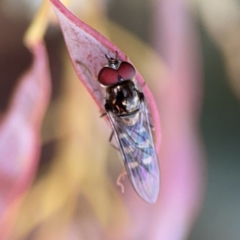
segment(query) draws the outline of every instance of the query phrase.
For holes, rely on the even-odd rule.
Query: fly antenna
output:
[[[105,57],[108,58],[106,59],[110,61],[114,59],[112,58],[107,54],[105,54]],[[118,51],[115,51],[115,60],[118,60]]]
[[[107,54],[105,54],[105,58],[106,56],[107,60],[110,60],[111,59],[109,55]]]
[[[118,51],[115,51],[115,59],[118,59]]]
[[[113,57],[111,57],[107,54],[105,54],[105,58],[106,57],[108,61],[108,65],[109,67],[117,69],[119,66],[118,53],[119,52],[115,51],[115,58]]]

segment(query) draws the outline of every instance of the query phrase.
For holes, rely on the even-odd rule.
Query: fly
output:
[[[119,60],[117,52],[115,58],[105,55],[108,61],[107,65],[101,69],[98,75],[98,81],[106,89],[105,110],[114,133],[124,164],[127,173],[132,186],[141,198],[150,203],[155,203],[159,193],[160,177],[158,159],[154,145],[152,134],[152,130],[150,125],[147,107],[145,102],[144,95],[136,86],[134,82],[134,79],[136,72],[135,68],[128,62]]]

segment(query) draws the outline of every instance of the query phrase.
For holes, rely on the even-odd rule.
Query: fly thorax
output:
[[[110,107],[112,112],[116,114],[120,117],[127,117],[132,114],[133,114],[139,110],[141,102],[138,93],[135,88],[132,82],[130,81],[123,81],[125,82],[121,83],[109,88],[107,94],[107,103]]]
[[[139,108],[140,101],[138,96],[136,92],[137,91],[133,91],[130,96],[130,93],[122,102],[122,104],[125,108],[128,113],[132,112]]]

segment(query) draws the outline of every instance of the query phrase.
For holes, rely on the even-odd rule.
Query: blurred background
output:
[[[108,146],[108,138],[110,131],[98,117],[99,111],[83,88],[78,82],[70,65],[61,33],[58,27],[52,24],[48,30],[45,37],[49,58],[52,80],[52,91],[51,102],[43,122],[41,154],[38,170],[32,188],[21,206],[9,239],[109,239],[119,239],[112,236],[121,229],[118,225],[125,225],[129,209],[124,205],[121,194],[114,183],[122,168],[115,151]],[[201,160],[207,165],[207,174],[202,175],[202,182],[207,181],[205,194],[200,213],[192,223],[193,225],[187,238],[189,240],[206,240],[210,239],[223,240],[239,240],[240,204],[240,161],[240,113],[239,109],[240,105],[240,33],[239,29],[240,17],[240,1],[227,0],[221,1],[186,1],[188,13],[191,17],[191,21],[198,36],[199,50],[199,60],[202,70],[202,84],[203,92],[201,102],[201,110],[199,125],[206,158]],[[0,110],[2,116],[7,111],[7,107],[20,76],[30,66],[32,59],[30,52],[23,46],[22,39],[24,34],[40,5],[42,1],[12,0],[0,0],[0,71],[1,75],[0,86]],[[145,46],[152,48],[164,61],[165,57],[162,51],[156,48],[154,7],[157,1],[131,0],[133,1],[121,0],[96,1],[92,4],[81,1],[72,1],[70,6],[78,17],[92,24],[99,24],[98,19],[105,19],[101,29],[110,35],[114,33],[105,22],[109,19],[116,24],[117,31],[127,30],[137,38]],[[71,121],[63,121],[63,118],[77,118],[73,122],[81,125],[76,131],[87,135],[85,145],[80,140],[73,143],[77,146],[68,149],[68,153],[60,152],[61,148],[79,137],[71,134],[76,130],[70,127]],[[75,189],[85,186],[80,195],[75,191],[68,191],[63,198],[61,190],[51,195],[53,189],[46,190],[46,186],[64,184],[66,180]],[[36,211],[35,200],[50,193],[51,197],[44,199],[50,202],[49,206],[41,209],[46,214],[38,218],[34,215]],[[84,147],[86,151],[90,152],[93,146],[100,151],[100,158],[106,159],[102,164],[93,159],[83,151],[77,152],[78,144]],[[61,107],[72,94],[74,88],[78,90],[73,94],[81,93],[80,99],[75,101],[73,113],[67,112],[68,106]],[[67,238],[60,230],[59,236],[54,234],[59,227],[66,226],[66,222],[71,223],[72,229],[76,235]],[[78,154],[85,157],[81,160],[81,172],[75,171]],[[58,160],[64,155],[73,164],[69,167],[66,162]],[[141,58],[140,48],[137,56],[130,52],[125,54],[132,55],[132,60]],[[61,79],[66,79],[76,82],[74,86],[69,86]],[[102,202],[95,203],[93,199],[99,195],[108,196],[101,198]],[[82,109],[81,103],[88,101],[91,107]],[[91,189],[95,191],[99,188],[103,191],[91,196]],[[100,183],[96,186],[96,178],[92,175],[99,176]],[[57,203],[59,207],[55,207],[55,197],[60,199]],[[80,120],[83,116],[94,121]],[[112,198],[117,205],[117,210],[111,202]],[[140,59],[138,65],[144,64],[144,59]],[[64,219],[65,223],[59,222],[59,218]],[[154,83],[150,82],[150,87],[154,88]],[[69,210],[69,204],[75,208]],[[145,239],[131,237],[127,239]],[[106,238],[104,231],[109,231]],[[34,207],[29,210],[31,202]],[[54,128],[54,124],[58,125],[58,129]],[[119,41],[124,42],[123,36]],[[70,175],[72,179],[65,179]],[[91,164],[96,164],[94,169]],[[68,104],[74,104],[69,100]],[[56,123],[60,119],[61,124]],[[97,204],[101,204],[100,210]],[[75,113],[79,109],[80,113]]]

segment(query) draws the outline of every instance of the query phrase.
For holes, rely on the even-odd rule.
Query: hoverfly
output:
[[[147,106],[145,102],[144,95],[137,87],[134,82],[134,77],[136,73],[135,68],[129,63],[118,59],[118,52],[114,58],[105,55],[108,61],[107,65],[101,69],[98,75],[98,82],[104,87],[106,92],[105,101],[105,109],[120,151],[127,174],[133,187],[138,194],[142,198],[147,202],[151,203],[155,203],[157,199],[159,191],[159,185],[160,177],[158,160],[154,145],[152,134],[152,130],[150,125]]]

